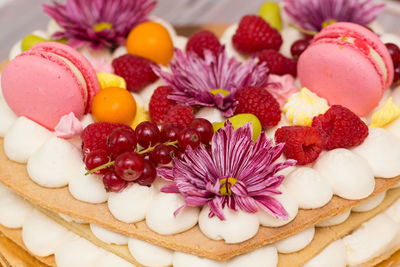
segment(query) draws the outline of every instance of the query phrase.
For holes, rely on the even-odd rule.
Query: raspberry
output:
[[[89,125],[85,128],[81,134],[82,142],[82,150],[85,157],[91,152],[100,149],[107,150],[107,139],[110,134],[114,130],[118,128],[123,128],[128,129],[133,131],[132,128],[126,125],[117,123],[97,122],[98,123],[93,123]]]
[[[158,124],[162,124],[167,113],[172,107],[176,105],[176,102],[167,98],[168,96],[173,90],[170,86],[159,86],[154,92],[149,103],[149,109],[150,117],[152,121]]]
[[[295,159],[298,165],[304,165],[315,161],[318,157],[322,150],[322,140],[321,136],[317,130],[311,127],[307,126],[284,126],[275,131],[275,139],[277,143],[285,143],[283,151],[284,155],[289,159]]]
[[[368,127],[360,118],[347,108],[339,105],[333,105],[325,113],[313,118],[312,127],[319,131],[322,137],[323,145],[323,149],[330,150],[337,148],[347,148],[359,145],[365,140],[369,133]]]
[[[262,18],[258,16],[254,15],[246,15],[241,19],[237,30],[232,38],[233,45],[238,51],[247,54],[252,54],[258,52],[262,50],[267,49],[279,50],[282,44],[282,40],[281,36],[277,30],[273,28]]]
[[[188,41],[186,45],[186,52],[192,51],[196,53],[199,57],[204,58],[204,51],[207,49],[211,51],[214,55],[217,55],[220,49],[221,45],[218,39],[215,35],[215,34],[210,31],[206,30],[202,30],[192,35]]]
[[[235,112],[236,114],[243,113],[251,113],[258,117],[263,127],[270,127],[274,126],[278,124],[281,118],[281,113],[279,104],[275,98],[266,90],[262,88],[258,87],[253,87],[249,86],[243,88],[236,93],[236,97],[238,104]]]
[[[147,59],[134,55],[129,54],[125,54],[113,60],[112,65],[114,69],[114,73],[124,78],[127,84],[127,89],[134,92],[138,92],[139,91],[149,84],[152,83],[158,79],[158,77],[153,71],[151,66],[156,64]]]
[[[266,62],[267,65],[271,74],[275,74],[279,75],[290,74],[295,77],[297,76],[297,61],[293,59],[288,58],[284,56],[278,52],[274,50],[263,50],[257,54],[257,56],[259,60],[259,64],[263,63],[261,62]]]
[[[195,119],[192,108],[190,106],[176,105],[170,109],[166,115],[164,122],[164,125],[170,124],[174,124],[179,126],[182,127],[186,127]]]

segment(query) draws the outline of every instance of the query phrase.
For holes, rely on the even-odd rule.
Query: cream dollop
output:
[[[389,97],[383,107],[382,107],[374,113],[373,112],[371,124],[370,126],[376,128],[385,126],[389,124],[395,120],[400,117],[400,109],[393,101],[392,97]]]
[[[200,212],[199,223],[200,230],[208,237],[215,240],[225,240],[226,243],[238,243],[249,239],[254,236],[257,232],[259,228],[259,220],[256,214],[247,213],[241,210],[236,211],[229,209],[226,205],[223,211],[226,220],[220,220],[217,216],[209,217],[210,208],[206,204]]]
[[[131,254],[140,264],[151,267],[164,267],[172,265],[174,252],[171,250],[158,246],[151,244],[147,242],[132,238],[130,238],[128,242],[128,247]]]
[[[312,121],[313,117],[324,113],[329,107],[327,101],[324,99],[319,97],[314,93],[310,91],[306,88],[302,88],[299,92],[291,96],[283,108],[283,112],[284,112],[289,122],[295,125],[311,126]]]
[[[276,247],[279,253],[290,253],[298,251],[306,247],[313,239],[315,233],[315,229],[314,226],[312,226],[298,233],[288,237],[275,243],[275,247]]]
[[[174,254],[173,258],[173,262],[172,266],[175,267],[188,267],[186,266],[195,267],[226,267],[225,262],[220,262],[213,260],[205,258],[203,258],[190,254],[188,254],[176,251]]]
[[[55,128],[55,133],[57,137],[68,139],[78,136],[82,132],[83,128],[83,126],[81,122],[77,119],[73,112],[70,112],[70,113],[61,117],[58,123]]]
[[[327,247],[305,264],[304,263],[303,267],[322,267],[320,266],[327,267],[346,267],[346,252],[344,244],[342,239],[340,239],[336,241],[327,246]]]
[[[357,212],[365,212],[373,209],[379,205],[384,200],[386,193],[387,192],[383,192],[363,202],[359,205],[352,208],[352,211]]]
[[[316,224],[317,227],[325,227],[330,226],[337,225],[345,221],[350,216],[351,212],[351,210],[349,210],[343,213],[326,219]]]
[[[1,185],[0,200],[0,224],[8,228],[21,228],[33,210],[33,207],[29,203],[19,196],[10,190]]]
[[[0,120],[0,136],[3,137],[7,131],[17,119],[18,118],[16,114],[12,111],[6,102],[4,98],[0,97],[0,115],[1,113]],[[1,76],[0,74],[0,78],[1,80]],[[1,92],[1,87],[0,90]]]
[[[111,231],[99,226],[94,224],[90,224],[90,228],[92,232],[97,238],[106,243],[109,244],[126,245],[128,242],[128,237],[118,233]]]
[[[295,80],[292,76],[288,74],[281,76],[280,75],[270,74],[269,77],[269,83],[267,86],[267,90],[273,95],[280,105],[282,107],[284,106],[290,96],[294,94],[299,91],[295,84]]]
[[[253,251],[233,258],[227,261],[227,267],[242,267],[246,266],[246,267],[250,266],[265,267],[276,267],[278,263],[278,255],[277,251],[275,247],[271,245],[272,246],[267,246],[257,249]]]

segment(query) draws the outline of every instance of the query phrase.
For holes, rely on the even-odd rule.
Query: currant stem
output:
[[[107,168],[115,164],[115,161],[111,161],[110,159],[110,161],[93,169],[88,171],[88,172],[85,173],[85,175],[88,175],[100,170]]]
[[[304,34],[312,35],[313,36],[317,34],[319,32],[308,30],[303,29],[294,24],[290,24],[290,26],[294,28],[300,32]]]

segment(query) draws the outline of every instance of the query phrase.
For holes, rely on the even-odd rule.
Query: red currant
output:
[[[183,128],[175,124],[167,124],[163,126],[161,130],[161,138],[162,142],[172,141],[176,141],[178,137],[178,134],[182,129]]]
[[[107,192],[119,192],[124,189],[127,186],[128,182],[118,177],[116,173],[113,171],[108,171],[103,177],[103,183]]]
[[[155,144],[159,143],[160,139],[160,132],[156,124],[152,122],[146,121],[144,121],[137,126],[135,130],[136,130],[136,135],[138,139],[138,143],[143,147],[146,148],[150,146],[154,146]]]
[[[129,151],[133,151],[136,149],[137,141],[135,133],[133,129],[118,128],[113,131],[108,137],[107,142],[108,150],[113,157],[117,156],[122,153],[125,152]]]
[[[172,159],[173,151],[171,147],[164,144],[158,144],[151,153],[151,158],[155,163],[162,164],[166,164],[170,163]]]
[[[388,50],[393,62],[393,65],[396,67],[400,62],[400,50],[398,46],[396,44],[392,43],[385,43],[386,47]]]
[[[109,160],[108,155],[106,151],[102,149],[98,149],[89,153],[85,158],[85,164],[88,171],[89,169],[89,171],[107,163]],[[108,169],[104,169],[94,172],[96,174],[102,174],[108,171],[106,170]]]
[[[213,134],[213,127],[211,123],[207,120],[202,118],[197,118],[193,120],[189,126],[191,128],[195,129],[200,136],[201,142],[201,143],[205,144],[209,144],[212,138]]]
[[[394,73],[393,84],[398,83],[396,82],[400,81],[400,62],[396,68],[395,66]]]
[[[290,49],[292,57],[296,59],[303,53],[308,46],[309,45],[309,41],[304,39],[300,39],[300,40],[295,41],[292,45]]]
[[[122,179],[128,181],[133,181],[140,177],[140,176],[143,172],[144,166],[144,160],[142,156],[134,152],[125,152],[121,154],[115,159],[115,163],[114,166],[116,174]]]
[[[184,128],[178,135],[178,143],[181,148],[185,150],[188,145],[192,147],[193,149],[197,148],[200,144],[201,141],[200,136],[195,129],[191,128]]]
[[[145,160],[144,163],[144,169],[142,175],[136,180],[134,181],[137,183],[144,186],[149,186],[152,184],[156,177],[156,169],[154,165],[155,164],[148,160]]]

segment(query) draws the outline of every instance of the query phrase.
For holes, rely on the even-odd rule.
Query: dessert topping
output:
[[[220,51],[221,45],[218,39],[215,34],[210,31],[206,30],[202,30],[202,31],[197,32],[190,37],[186,45],[186,53],[193,52],[197,54],[200,57],[204,59],[204,51],[207,50],[211,51],[216,57]]]
[[[114,69],[114,73],[124,78],[127,84],[127,88],[129,91],[138,92],[146,86],[156,81],[158,78],[152,69],[155,64],[151,61],[145,58],[138,56],[127,54],[125,54],[113,60],[112,65]]]
[[[125,80],[121,77],[117,75],[109,73],[101,72],[103,73],[97,73],[97,76],[101,89],[104,89],[110,87],[117,87],[126,89],[126,84]]]
[[[246,15],[240,19],[238,28],[232,38],[232,42],[234,46],[239,52],[247,54],[253,54],[266,49],[270,49],[278,51],[283,43],[282,38],[278,31],[270,26],[262,17],[254,15]]]
[[[78,136],[82,132],[83,128],[82,124],[76,117],[73,112],[70,112],[69,114],[62,116],[59,122],[56,126],[55,129],[55,133],[57,137],[65,138],[67,139],[72,138]]]
[[[312,120],[315,116],[322,114],[329,109],[328,102],[324,99],[319,97],[314,93],[310,91],[306,88],[302,88],[301,91],[291,96],[288,100],[283,109],[288,121],[295,125],[311,126]]]
[[[400,117],[400,108],[393,102],[392,97],[389,97],[383,107],[376,111],[372,116],[371,127],[379,128],[389,124]]]
[[[271,1],[266,1],[266,2],[262,4],[258,12],[259,15],[265,20],[269,23],[269,25],[279,31],[281,31],[282,27],[282,22],[281,17],[279,4],[275,2]]]
[[[176,102],[168,98],[169,94],[173,91],[172,87],[168,86],[159,86],[154,92],[152,96],[151,97],[149,104],[149,111],[151,120],[157,124],[163,124],[166,115],[171,108],[176,105]]]
[[[181,127],[185,127],[189,125],[195,118],[193,114],[193,109],[189,106],[180,105],[176,105],[170,109],[166,115],[164,122],[164,125],[169,124],[175,124]]]
[[[297,61],[293,59],[287,58],[277,51],[273,50],[264,50],[258,53],[257,52],[257,57],[259,60],[259,64],[264,63],[264,61],[268,68],[270,73],[273,74],[282,75],[289,74],[296,78],[297,74]]]
[[[275,139],[276,143],[284,143],[284,147],[283,152],[286,157],[287,158],[296,160],[298,165],[303,165],[314,162],[318,157],[322,150],[322,139],[320,133],[315,129],[311,127],[305,126],[284,126],[275,131]]]
[[[227,207],[235,211],[242,210],[249,213],[256,213],[260,208],[277,218],[288,219],[288,214],[282,205],[273,195],[280,194],[278,188],[284,179],[283,175],[275,174],[284,168],[294,165],[296,161],[290,160],[280,163],[276,163],[282,152],[283,144],[274,146],[272,140],[266,138],[265,134],[261,134],[255,143],[252,138],[252,129],[249,123],[235,131],[231,123],[227,121],[225,127],[218,130],[212,138],[210,153],[203,145],[195,149],[188,147],[185,152],[185,157],[181,160],[175,158],[173,167],[160,167],[157,172],[159,176],[173,183],[162,188],[161,192],[172,193],[179,193],[183,195],[186,204],[177,210],[176,214],[184,207],[192,207],[208,205],[210,209],[209,217],[217,216],[221,220],[225,219],[223,207]]]
[[[131,93],[127,90],[122,88],[116,87],[110,87],[101,90],[96,94],[93,100],[92,105],[92,114],[96,121],[102,122],[119,123],[130,125],[134,119],[136,114],[136,102],[134,98]]]
[[[263,127],[270,127],[274,126],[278,124],[281,118],[281,113],[279,104],[273,96],[265,89],[260,87],[255,87],[249,86],[243,88],[236,93],[236,97],[238,102],[237,108],[235,112],[236,114],[243,113],[250,113],[255,115],[260,121]]]
[[[278,75],[271,74],[270,76],[269,74],[269,82],[267,86],[267,90],[271,93],[278,102],[281,108],[284,106],[290,96],[299,91],[295,84],[295,80],[292,75],[287,74],[282,76]]]
[[[360,118],[347,108],[339,105],[332,105],[325,113],[315,117],[312,122],[312,127],[318,130],[322,137],[323,145],[323,149],[330,150],[337,148],[348,148],[359,145],[363,142],[368,135],[369,132],[368,127]]]
[[[242,113],[236,115],[229,118],[228,119],[232,125],[234,129],[235,130],[236,130],[241,127],[243,127],[246,123],[250,123],[252,127],[252,131],[253,135],[252,137],[255,142],[259,137],[262,131],[262,126],[259,119],[254,114],[248,113]],[[213,128],[215,133],[218,129],[225,127],[224,126],[226,121],[221,122],[213,123]]]

